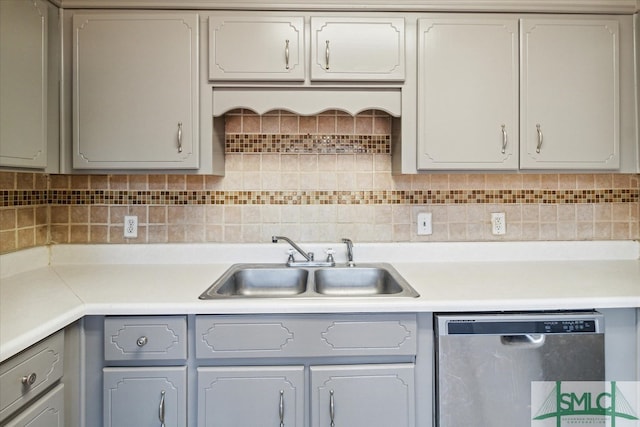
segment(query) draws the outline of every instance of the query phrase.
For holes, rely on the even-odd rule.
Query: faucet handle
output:
[[[294,262],[294,255],[295,251],[293,249],[289,249],[287,252],[288,254],[288,258],[287,262]]]
[[[331,248],[329,248],[325,251],[327,255],[326,261],[332,263],[336,261],[334,261],[334,257],[335,251]]]

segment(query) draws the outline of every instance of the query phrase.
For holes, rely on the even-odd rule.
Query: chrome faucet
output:
[[[341,241],[347,245],[347,265],[350,267],[355,267],[355,265],[353,257],[353,242],[349,239],[344,237]]]
[[[294,258],[292,253],[290,253],[287,263],[287,266],[291,266],[322,267],[335,266],[335,262],[333,258],[333,251],[331,250],[327,251],[328,256],[326,261],[314,261],[314,252],[306,252],[301,248],[297,244],[287,237],[283,236],[272,236],[272,242],[276,244],[279,240],[283,240],[290,244],[297,252],[305,258],[305,261],[296,261]]]

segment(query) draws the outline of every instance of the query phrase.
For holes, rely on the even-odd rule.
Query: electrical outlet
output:
[[[506,220],[505,213],[491,213],[492,235],[502,235],[506,234]]]
[[[433,231],[432,230],[432,213],[418,213],[417,218],[417,235],[431,235]]]
[[[137,238],[138,232],[138,220],[137,216],[124,216],[124,238]]]

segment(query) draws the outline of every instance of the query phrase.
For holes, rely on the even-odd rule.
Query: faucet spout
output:
[[[341,241],[347,245],[347,265],[350,267],[356,266],[355,265],[353,257],[353,242],[349,239],[344,237]]]
[[[307,253],[294,242],[290,239],[284,236],[272,236],[272,242],[276,244],[279,240],[283,240],[290,244],[294,249],[308,261],[313,261],[313,255]]]

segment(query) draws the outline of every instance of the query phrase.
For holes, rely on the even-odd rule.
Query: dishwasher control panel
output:
[[[558,334],[603,333],[603,316],[598,312],[576,313],[566,313],[554,313],[502,314],[471,314],[437,315],[437,325],[438,335],[506,335],[529,334]]]

